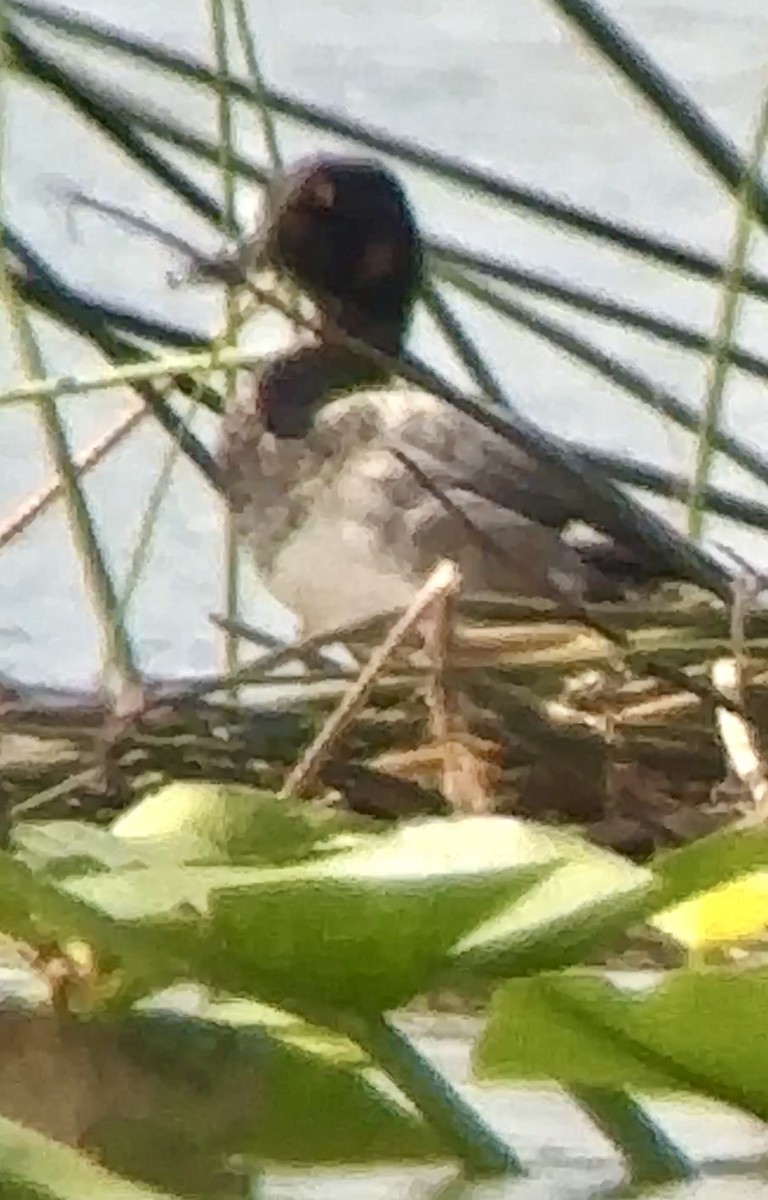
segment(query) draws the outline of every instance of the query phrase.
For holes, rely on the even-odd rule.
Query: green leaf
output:
[[[614,1037],[598,1020],[589,1019],[602,1003],[610,1002],[615,994],[619,1003],[625,998],[601,977],[564,977],[537,976],[513,981],[500,988],[493,1000],[488,1024],[477,1047],[474,1063],[478,1076],[489,1079],[556,1080],[561,1083],[602,1087],[632,1087],[641,1090],[676,1090],[677,1078],[654,1059],[645,1062],[634,1046]],[[639,1003],[635,998],[627,1003]]]
[[[274,864],[306,858],[317,850],[327,854],[334,848],[328,837],[348,827],[336,814],[316,813],[308,807],[278,798],[274,793],[243,787],[202,783],[178,782],[153,792],[118,817],[108,831],[82,821],[64,820],[19,823],[11,834],[16,856],[36,871],[44,869],[54,879],[100,871],[190,863],[222,864],[239,861]]]
[[[147,925],[124,923],[58,885],[32,872],[28,866],[4,852],[0,852],[0,931],[15,939],[37,944],[52,940],[64,945],[70,940],[83,940],[93,948],[102,966],[118,962],[126,991],[133,993],[162,988],[186,973],[189,956],[189,933],[186,927],[180,929],[172,940]],[[136,871],[114,872],[115,877],[137,875]]]
[[[475,1053],[475,1066],[481,1077],[496,1079],[554,1079],[563,1084],[698,1093],[768,1119],[768,1039],[764,1038],[765,1014],[768,1009],[768,973],[722,970],[707,972],[684,971],[670,975],[650,991],[634,994],[598,977],[543,977],[515,981],[503,986],[494,998],[490,1019]]]
[[[44,1004],[33,1008],[26,988],[19,982],[9,990],[0,1020],[5,1105],[36,1129],[61,1131],[65,1104],[67,1134],[109,1170],[188,1196],[215,1197],[231,1194],[231,1159],[246,1157],[253,1162],[313,1165],[338,1163],[415,1162],[446,1161],[453,1153],[356,1043],[280,1011],[242,1002],[208,1006],[203,1015],[184,1013],[184,998],[173,992],[129,1012],[112,1014],[109,1019],[58,1020]],[[0,1124],[0,1195],[4,1195],[6,1161]],[[61,1087],[50,1088],[51,1080],[61,1077]]]
[[[692,951],[704,953],[711,947],[732,945],[740,941],[750,942],[762,936],[768,926],[768,871],[752,873],[693,897],[653,915],[649,920],[652,925]]]
[[[658,881],[640,910],[626,913],[627,922],[647,921],[711,890],[720,888],[768,866],[768,833],[762,828],[736,830],[722,830],[679,849],[658,855],[653,863]],[[749,884],[745,889],[738,889],[725,896],[726,906],[737,897],[749,894]],[[711,904],[706,904],[699,915],[703,921],[706,914],[712,915],[716,911],[717,899],[714,910]],[[743,932],[746,923],[742,920],[740,924]],[[666,931],[675,936],[671,926]]]
[[[34,874],[27,865],[0,850],[0,928],[3,933],[23,940],[37,934],[66,937],[95,936],[109,924],[101,915],[71,896],[66,895],[51,883]]]
[[[200,918],[209,916],[211,900],[217,891],[226,887],[244,887],[270,883],[274,879],[292,877],[293,871],[224,865],[202,866],[172,863],[68,878],[59,885],[66,894],[76,897],[90,908],[124,924],[139,923],[162,930],[178,927],[196,928],[203,926]]]
[[[91,1200],[164,1200],[170,1200],[167,1194],[145,1188],[111,1174],[82,1155],[27,1128],[0,1117],[0,1173],[1,1189],[4,1200],[82,1200],[86,1196]]]
[[[637,867],[616,855],[596,848],[577,837],[553,832],[563,861],[553,872],[534,887],[518,903],[511,905],[465,937],[457,946],[453,957],[458,968],[501,978],[567,965],[579,957],[602,932],[609,917],[625,910],[628,901],[646,894],[654,881],[651,872]]]
[[[705,891],[757,869],[768,867],[768,832],[763,828],[737,830],[723,830],[678,849],[658,855],[652,864],[660,880],[661,890],[654,911],[675,904],[699,892]]]
[[[139,1106],[128,1099],[125,1112],[107,1112],[89,1134],[89,1145],[110,1168],[158,1184],[189,1192],[197,1175],[199,1190],[231,1156],[244,1156],[258,1164],[315,1165],[444,1161],[449,1155],[418,1115],[352,1042],[276,1010],[253,1004],[213,1005],[205,1018],[184,1016],[172,1010],[131,1013],[114,1034],[120,1047],[139,1072],[142,1088]]]
[[[107,830],[85,822],[70,820],[57,820],[44,822],[23,822],[12,829],[11,840],[17,858],[36,872],[44,870],[49,877],[56,878],[98,870],[129,868],[148,864],[152,857],[148,847],[124,843]]]
[[[542,831],[508,818],[468,818],[409,826],[387,837],[371,838],[355,850],[317,863],[290,868],[208,867],[172,867],[118,871],[66,881],[67,890],[123,925],[137,923],[150,930],[178,963],[186,954],[186,973],[230,993],[258,995],[289,1006],[328,1005],[372,1012],[395,1006],[430,984],[444,967],[450,950],[459,938],[533,884],[557,862],[558,845]]]
[[[565,852],[563,840],[557,832],[532,822],[504,816],[468,817],[451,817],[408,822],[389,835],[360,838],[351,852],[325,863],[322,868],[323,875],[348,878],[378,877],[403,880],[439,880],[474,876],[481,878],[490,874],[542,864],[556,865]]]
[[[606,952],[629,929],[650,919],[654,914],[691,896],[768,864],[768,833],[759,830],[721,831],[682,848],[656,856],[651,871],[635,867],[622,858],[566,836],[561,855],[567,861],[526,895],[522,901],[461,941],[454,955],[458,968],[496,978],[508,978],[577,965]]]
[[[254,977],[262,979],[269,993],[283,1000],[305,997],[317,1003],[374,1011],[392,1008],[429,985],[444,968],[449,953],[459,937],[536,882],[552,865],[557,848],[544,832],[508,818],[468,818],[407,826],[387,838],[372,839],[368,845],[330,860],[295,886],[223,891],[217,896],[211,922],[220,947],[217,957],[226,954],[228,970],[240,971],[241,987]]]
[[[348,826],[338,814],[327,814],[260,789],[206,782],[177,781],[146,796],[114,821],[111,828],[113,835],[139,849],[144,844],[159,849],[167,839],[179,838],[181,848],[188,842],[187,855],[193,855],[196,861],[248,861],[275,864],[306,858],[328,836]]]

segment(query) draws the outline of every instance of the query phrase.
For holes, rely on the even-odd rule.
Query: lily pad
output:
[[[113,872],[66,881],[65,889],[123,925],[137,922],[165,940],[175,960],[187,954],[187,978],[197,978],[231,994],[262,997],[287,1006],[322,1005],[377,1012],[397,1005],[431,984],[444,967],[453,946],[465,934],[531,887],[558,863],[556,845],[533,828],[507,818],[468,818],[451,821],[433,821],[409,827],[319,862],[283,868],[177,866]]]
[[[695,896],[690,899],[654,915],[650,923],[692,951],[752,940],[764,934],[768,925],[768,871],[753,873]]]
[[[138,1185],[112,1174],[83,1155],[30,1129],[0,1117],[0,1189],[4,1200],[81,1200],[86,1196],[91,1200],[173,1200],[170,1194]]]
[[[134,1013],[124,1019],[113,1035],[148,1087],[141,1099],[141,1113],[128,1097],[126,1111],[108,1113],[89,1133],[88,1144],[111,1169],[187,1193],[194,1184],[182,1160],[187,1155],[201,1178],[204,1171],[210,1179],[233,1155],[256,1165],[279,1164],[297,1166],[445,1161],[450,1155],[420,1117],[352,1043],[321,1028],[258,1004],[214,1005],[204,1017],[188,1017],[169,1010]]]
[[[768,864],[768,835],[764,830],[722,831],[682,848],[658,855],[648,868],[639,868],[613,853],[596,848],[573,836],[552,833],[564,861],[558,870],[528,893],[522,901],[464,939],[455,952],[456,964],[462,969],[502,979],[575,966],[606,952],[628,929],[648,921],[666,907]]]
[[[181,861],[235,862],[245,860],[276,864],[305,858],[324,839],[343,825],[337,814],[319,812],[264,790],[207,782],[177,781],[147,795],[112,822],[111,831],[116,838],[136,846],[144,843],[156,846],[178,840],[186,855]]]
[[[561,856],[561,864],[516,903],[510,905],[462,939],[453,953],[455,964],[461,969],[502,978],[568,965],[579,957],[595,938],[602,936],[609,921],[625,911],[628,900],[635,901],[647,893],[654,881],[652,873],[636,866],[610,852],[593,847],[579,837],[554,832],[550,835]]]
[[[477,1073],[484,1079],[553,1079],[566,1086],[579,1085],[671,1092],[694,1092],[750,1112],[763,1120],[768,1119],[768,1040],[765,1036],[765,1015],[768,1010],[768,972],[709,971],[677,971],[643,992],[633,991],[596,976],[541,977],[517,980],[504,985],[494,997],[489,1022],[480,1039],[474,1058]]]

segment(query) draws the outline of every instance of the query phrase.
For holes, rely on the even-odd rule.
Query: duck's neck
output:
[[[354,339],[391,357],[399,356],[403,348],[410,317],[398,306],[372,307],[359,305],[348,301],[342,302],[335,298],[329,298],[320,309],[321,328],[319,348],[343,345],[345,337]],[[379,374],[386,373],[379,367]],[[369,357],[369,368],[372,364]]]
[[[332,399],[360,388],[383,385],[391,376],[391,372],[362,351],[354,350],[339,342],[338,331],[394,358],[401,352],[404,334],[403,321],[373,321],[354,309],[328,315],[319,340],[273,360],[264,370],[259,385],[259,408],[266,427],[276,436],[282,438],[302,438],[309,432],[318,409]]]

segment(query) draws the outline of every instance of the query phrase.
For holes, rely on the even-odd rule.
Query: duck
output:
[[[297,333],[296,342],[246,377],[222,420],[218,456],[225,494],[238,531],[271,595],[295,613],[306,637],[406,607],[437,562],[448,557],[458,566],[464,593],[579,601],[613,595],[609,554],[581,549],[564,535],[579,517],[577,494],[550,467],[429,391],[399,380],[392,364],[404,351],[425,273],[424,245],[411,204],[395,174],[377,160],[325,154],[299,162],[281,175],[258,239],[258,260],[294,284],[313,303],[318,317],[311,332]]]

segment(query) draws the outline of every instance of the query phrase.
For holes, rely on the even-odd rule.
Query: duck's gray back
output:
[[[466,591],[554,596],[566,589],[580,595],[586,582],[583,566],[576,552],[562,541],[559,531],[573,515],[572,507],[544,468],[506,441],[432,395],[407,387],[360,391],[322,407],[306,439],[277,439],[266,432],[248,407],[239,407],[225,417],[222,459],[232,507],[270,590],[300,616],[305,633],[332,627],[404,605],[440,557],[451,557],[460,565]],[[454,511],[427,489],[391,451],[400,447],[445,495]],[[483,542],[472,533],[469,523],[486,534]]]

